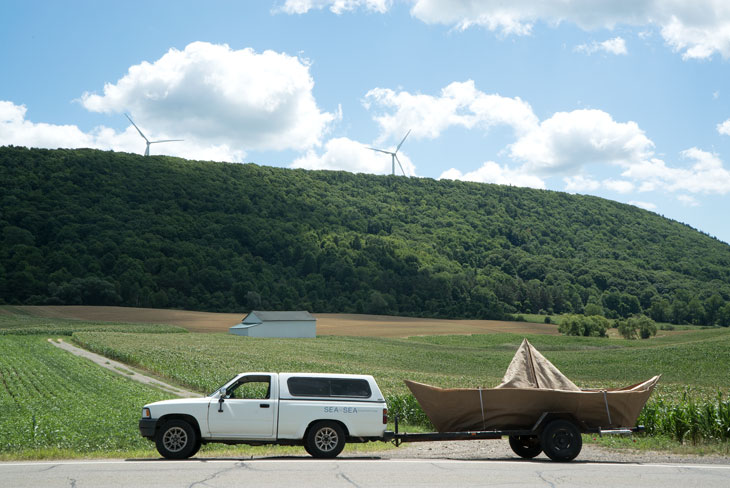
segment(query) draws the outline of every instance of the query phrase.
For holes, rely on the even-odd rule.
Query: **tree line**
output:
[[[514,313],[584,314],[619,319],[642,313],[659,322],[730,326],[730,246],[685,225],[635,207],[593,197],[489,184],[264,167],[253,164],[230,164],[92,150],[46,150],[12,147],[0,147],[0,178],[3,187],[0,220],[0,301],[5,303],[115,305],[221,311],[260,309],[304,309],[316,312],[364,313],[457,318],[501,318]]]

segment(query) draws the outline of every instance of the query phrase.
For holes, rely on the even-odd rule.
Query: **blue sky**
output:
[[[0,145],[25,145],[31,147],[90,147],[144,153],[145,143],[123,114],[128,112],[149,139],[185,139],[151,146],[151,154],[313,169],[322,168],[383,174],[391,171],[390,156],[365,149],[370,146],[391,150],[411,130],[398,155],[408,176],[463,179],[595,195],[643,207],[730,242],[730,55],[730,4],[724,0],[633,0],[629,1],[515,0],[506,3],[495,0],[326,0],[125,2],[9,0],[0,4]]]

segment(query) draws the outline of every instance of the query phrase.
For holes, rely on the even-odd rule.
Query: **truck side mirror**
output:
[[[219,407],[218,412],[223,412],[222,406],[224,402],[224,399],[227,394],[227,388],[223,387],[219,389],[219,401],[218,399]]]

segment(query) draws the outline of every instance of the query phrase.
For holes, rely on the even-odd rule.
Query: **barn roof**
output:
[[[259,324],[263,322],[268,322],[285,321],[289,322],[296,321],[316,321],[316,318],[306,311],[252,311],[240,322],[245,325],[254,324]]]

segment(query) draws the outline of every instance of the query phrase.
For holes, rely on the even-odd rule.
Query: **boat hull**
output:
[[[533,427],[541,415],[546,412],[567,413],[590,428],[614,428],[635,426],[639,414],[649,397],[660,376],[656,376],[644,382],[621,389],[568,391],[533,388],[446,389],[407,380],[405,382],[438,432],[456,432],[474,430],[515,429],[528,429]]]

